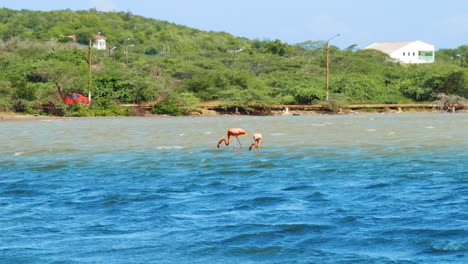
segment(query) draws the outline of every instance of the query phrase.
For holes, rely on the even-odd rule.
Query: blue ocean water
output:
[[[415,113],[408,114],[315,115],[305,116],[245,117],[117,118],[59,119],[24,121],[0,121],[0,263],[468,263],[468,118],[467,114]],[[216,143],[230,127],[243,127],[250,135],[239,137],[242,149],[235,140],[227,147],[216,148]],[[262,150],[248,152],[254,131],[263,133]]]

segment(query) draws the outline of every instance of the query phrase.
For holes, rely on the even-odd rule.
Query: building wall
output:
[[[95,48],[99,50],[105,50],[106,48],[106,43],[105,39],[100,39],[96,40],[93,44],[93,48]]]
[[[435,50],[434,46],[420,41],[415,41],[405,46],[400,49],[395,51],[390,54],[391,57],[400,61],[404,63],[417,63],[415,64],[424,63],[433,63],[435,59]]]

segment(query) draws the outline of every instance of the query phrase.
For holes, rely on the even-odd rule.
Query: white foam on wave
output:
[[[326,125],[327,124],[309,124],[312,126],[318,126],[322,127]]]
[[[209,132],[204,132],[204,134],[208,135],[212,134],[212,133],[208,131]]]
[[[180,146],[161,146],[157,147],[157,149],[162,150],[177,149],[181,149],[184,147]]]
[[[369,128],[371,129],[366,129],[366,131],[371,132],[375,132],[376,130],[377,129]]]
[[[427,126],[424,128],[430,129],[434,129],[436,127],[432,126]]]
[[[273,133],[270,135],[275,136],[282,136],[286,134],[282,133]]]
[[[23,152],[16,152],[15,151],[14,156],[20,156],[25,153]]]

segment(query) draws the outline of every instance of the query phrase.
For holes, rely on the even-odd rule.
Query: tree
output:
[[[434,64],[430,65],[419,65],[414,67],[410,67],[405,79],[401,83],[400,88],[404,95],[417,101],[434,100],[437,94],[442,93],[449,95],[455,95],[468,96],[468,88],[466,84],[466,73],[458,66],[442,64]]]
[[[66,94],[70,92],[84,92],[87,86],[87,79],[86,70],[81,67],[76,67],[71,66],[68,62],[61,61],[56,59],[50,60],[40,61],[35,64],[35,69],[34,71],[36,75],[43,76],[47,81],[51,83],[56,87],[58,95],[60,96],[61,100],[63,100]]]

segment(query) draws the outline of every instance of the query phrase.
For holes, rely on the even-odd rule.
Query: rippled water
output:
[[[466,263],[468,259],[468,116],[464,114],[373,114],[338,116],[221,117],[56,119],[37,121],[0,121],[0,263]],[[239,150],[236,140],[228,147],[216,148],[216,144],[229,127],[243,127],[250,135],[240,137],[243,147]],[[247,151],[253,140],[251,136],[256,130],[264,134],[261,152]]]

